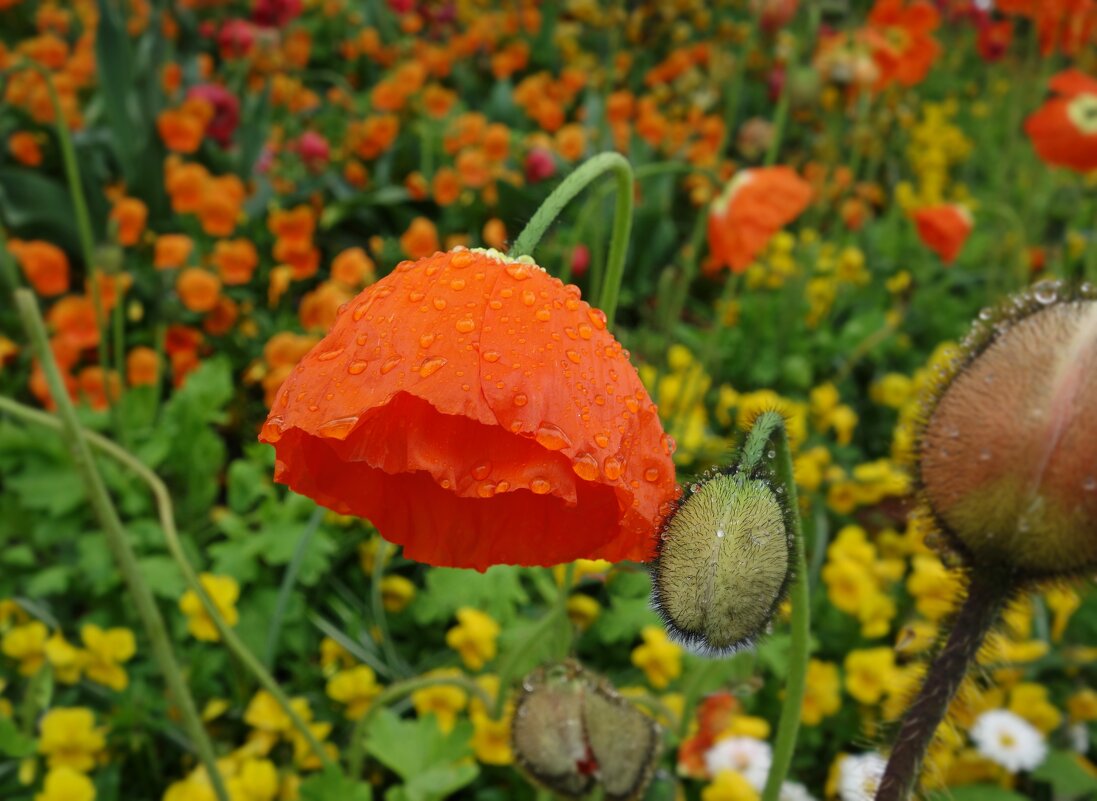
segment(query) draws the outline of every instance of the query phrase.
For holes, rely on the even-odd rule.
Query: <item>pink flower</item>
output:
[[[223,57],[227,59],[245,57],[254,45],[255,35],[253,25],[245,19],[230,19],[223,24],[217,36],[218,46]]]
[[[252,19],[256,24],[268,27],[284,27],[301,13],[302,7],[301,0],[256,0],[252,12]]]
[[[313,131],[307,131],[297,140],[296,149],[301,159],[310,170],[318,170],[323,168],[329,159],[330,153],[330,147],[328,141],[320,134]]]
[[[555,174],[556,168],[555,159],[550,151],[542,147],[534,147],[527,153],[524,166],[525,177],[528,183],[535,183],[550,178]]]
[[[229,147],[234,133],[239,123],[239,102],[233,94],[218,84],[201,84],[191,88],[187,94],[188,98],[197,97],[205,100],[211,104],[214,110],[214,115],[207,128],[208,135],[212,138],[223,148]]]
[[[584,244],[577,244],[572,253],[571,266],[571,274],[573,278],[578,279],[585,275],[589,267],[591,258],[589,248]]]

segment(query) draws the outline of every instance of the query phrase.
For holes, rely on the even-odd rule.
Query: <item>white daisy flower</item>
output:
[[[796,782],[786,782],[782,784],[779,796],[779,801],[816,801],[816,799],[809,793],[804,785]]]
[[[739,772],[754,789],[761,791],[765,784],[772,761],[772,749],[769,744],[759,739],[748,737],[732,737],[719,741],[705,753],[704,760],[709,774],[714,776],[721,771],[729,770]]]
[[[841,763],[839,781],[839,795],[842,801],[873,801],[886,767],[886,759],[878,753],[872,752],[847,756]]]
[[[1081,754],[1086,754],[1089,749],[1089,734],[1087,725],[1079,722],[1070,726],[1067,733],[1073,750]]]
[[[1029,771],[1039,766],[1047,756],[1047,746],[1042,733],[1015,713],[1002,709],[985,712],[976,719],[970,730],[970,736],[981,755],[1011,772]]]

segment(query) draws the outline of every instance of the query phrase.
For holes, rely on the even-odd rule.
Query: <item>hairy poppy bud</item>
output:
[[[512,724],[512,746],[518,765],[532,780],[559,795],[575,798],[585,795],[600,783],[610,801],[631,801],[642,797],[653,775],[662,747],[660,726],[618,694],[608,681],[583,669],[577,662],[570,660],[561,664],[539,668],[524,679]]]
[[[703,483],[694,485],[665,526],[653,580],[653,601],[672,634],[689,647],[711,654],[725,654],[750,643],[765,629],[783,597],[790,578],[791,546],[784,507],[767,482],[741,474],[719,474]]]
[[[1032,579],[1081,572],[1097,568],[1097,402],[1097,295],[1087,284],[1076,297],[1068,296],[1062,285],[1048,281],[1017,298],[999,315],[986,310],[965,345],[970,355],[958,367],[929,412],[920,443],[920,474],[924,497],[941,527],[962,554],[976,567],[1005,567]]]

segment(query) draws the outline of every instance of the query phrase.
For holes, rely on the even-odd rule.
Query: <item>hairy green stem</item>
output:
[[[292,706],[289,699],[271,675],[227,623],[199,580],[198,576],[185,554],[175,526],[173,506],[167,487],[156,473],[118,444],[98,434],[80,429],[81,434],[89,445],[111,457],[137,475],[150,489],[157,504],[159,520],[169,552],[179,568],[189,588],[196,594],[227,647],[251,672],[261,686],[269,692],[321,761],[327,766],[334,765],[311,729]],[[0,396],[0,410],[9,412],[25,420],[58,429],[64,428],[51,416]]]
[[[141,573],[137,558],[99,470],[64,384],[61,372],[49,345],[48,335],[33,293],[25,288],[15,291],[16,304],[27,335],[42,365],[60,420],[45,414],[64,431],[73,460],[84,481],[91,503],[100,522],[108,545],[129,592],[150,642],[154,658],[180,711],[184,725],[207,772],[218,801],[229,801],[227,790],[216,763],[216,755],[174,654],[166,626],[150,589]]]
[[[540,206],[524,229],[515,240],[510,252],[511,256],[530,255],[548,228],[570,202],[591,183],[605,173],[613,171],[616,182],[616,202],[606,275],[595,297],[596,305],[605,313],[608,326],[613,327],[632,225],[634,198],[634,179],[631,165],[626,158],[617,153],[601,153],[588,160],[564,179]]]

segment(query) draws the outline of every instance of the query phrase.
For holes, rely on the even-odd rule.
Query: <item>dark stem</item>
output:
[[[989,631],[997,621],[1004,605],[1014,588],[1013,575],[1001,569],[977,568],[971,572],[966,598],[955,620],[946,644],[933,661],[920,691],[904,716],[875,799],[879,801],[907,801],[917,782],[924,757],[950,704]]]

